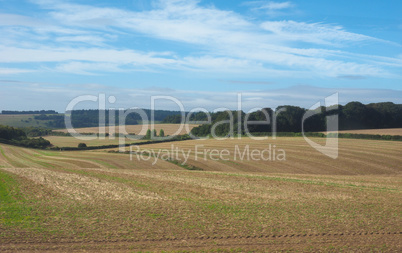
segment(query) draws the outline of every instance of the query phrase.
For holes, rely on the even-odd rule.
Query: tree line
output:
[[[390,102],[378,103],[374,103],[365,105],[359,102],[351,102],[343,106],[339,105],[328,108],[324,107],[320,107],[315,110],[322,112],[307,119],[304,123],[304,130],[308,132],[317,132],[326,130],[326,117],[335,114],[339,116],[339,130],[391,128],[395,128],[402,127],[402,105]],[[189,118],[192,122],[203,124],[193,129],[192,133],[197,136],[204,136],[211,132],[211,128],[215,123],[230,119],[230,115],[233,115],[234,128],[236,135],[245,132],[244,123],[246,116],[249,121],[265,121],[270,120],[270,124],[261,125],[247,125],[250,133],[265,132],[272,132],[274,125],[272,121],[275,117],[276,121],[275,125],[277,132],[301,132],[303,115],[309,110],[296,106],[285,105],[277,107],[275,110],[267,108],[247,114],[242,111],[241,112],[233,111],[209,113],[211,117],[211,123],[203,125],[208,119],[207,113],[203,112],[192,113]],[[122,111],[112,110],[101,111],[105,116],[105,125],[134,125],[142,123],[141,112],[144,112],[146,117],[150,120],[152,111],[148,109],[140,109],[138,110],[126,110]],[[85,127],[99,127],[99,110],[74,110],[66,113],[71,115],[72,126],[76,128]],[[33,117],[37,120],[46,120],[47,127],[52,128],[65,128],[64,116],[52,110],[43,110],[39,111],[1,111],[6,114],[40,114]],[[181,112],[177,111],[154,110],[154,119],[157,122],[168,123],[181,123],[182,119]],[[222,135],[228,134],[230,129],[230,124],[220,124],[215,128],[217,134]],[[184,113],[187,119],[189,113]]]
[[[45,148],[51,146],[51,143],[47,140],[43,139],[42,137],[36,138],[28,138],[27,134],[26,133],[23,129],[6,126],[0,125],[0,142],[19,146],[34,148]]]
[[[149,120],[151,120],[152,110],[144,109],[139,109],[137,110],[126,110],[122,111],[112,110],[107,110],[103,111],[97,110],[74,110],[66,113],[70,115],[71,123],[74,128],[91,127],[98,127],[100,123],[100,113],[104,116],[105,124],[106,126],[113,125],[134,125],[141,124],[143,119],[141,116],[145,117]],[[66,128],[64,115],[37,115],[33,117],[37,120],[46,120],[46,126],[50,128]],[[162,122],[166,117],[179,114],[180,112],[176,111],[154,110],[154,120],[157,122]]]
[[[57,114],[59,113],[53,110],[43,110],[27,111],[14,111],[4,110],[0,113],[5,114]]]
[[[231,133],[231,127],[230,123],[224,123],[232,119],[233,129],[232,133],[237,134],[243,134],[247,131],[251,133],[270,133],[274,131],[279,132],[301,132],[303,117],[308,110],[297,106],[286,105],[277,107],[275,111],[270,108],[266,108],[247,114],[241,111],[223,111],[214,113],[210,113],[211,119],[211,123],[201,125],[192,129],[191,133],[196,136],[205,136],[210,135],[213,125],[215,134],[222,136],[227,135]],[[402,105],[390,102],[380,103],[374,103],[365,105],[359,102],[350,102],[344,106],[340,105],[329,107],[320,107],[315,109],[318,113],[306,119],[303,123],[305,132],[317,132],[326,131],[327,127],[327,117],[333,115],[338,115],[339,123],[339,130],[373,129],[384,128],[402,128]],[[207,114],[202,111],[190,116],[190,121],[208,121]],[[244,125],[247,118],[247,122],[255,121],[266,122],[266,124],[247,124],[247,130]],[[175,122],[181,121],[181,116],[179,116],[166,118]],[[277,121],[274,124],[273,120]]]
[[[151,129],[148,129],[145,136],[142,138],[146,140],[151,140],[154,138],[152,137],[165,137],[165,134],[163,129],[160,129],[159,134],[159,136],[157,134],[157,132],[154,128],[151,132]]]

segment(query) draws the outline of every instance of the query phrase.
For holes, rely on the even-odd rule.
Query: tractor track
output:
[[[242,236],[211,236],[189,237],[174,237],[168,238],[164,237],[149,239],[137,239],[85,240],[57,237],[45,241],[39,239],[5,240],[0,240],[0,251],[27,251],[36,250],[51,251],[55,250],[59,251],[75,249],[78,250],[101,250],[114,249],[121,250],[137,248],[138,249],[158,250],[169,249],[196,249],[216,247],[226,248],[230,247],[263,248],[275,248],[298,247],[316,243],[322,244],[328,243],[332,245],[357,245],[365,241],[375,243],[389,244],[398,249],[402,248],[401,239],[402,232],[350,232],[344,233],[320,233],[300,234],[264,235]]]

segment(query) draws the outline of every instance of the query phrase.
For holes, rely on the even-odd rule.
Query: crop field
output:
[[[384,135],[401,135],[402,137],[402,128],[388,128],[386,129],[371,129],[353,130],[347,130],[337,131],[340,133],[346,133],[361,134],[365,134]]]
[[[45,136],[44,138],[50,141],[52,145],[60,147],[77,147],[79,143],[85,143],[88,147],[93,146],[114,145],[118,145],[120,140],[119,141],[119,137],[112,138],[108,137],[102,139],[98,137],[95,139],[88,139],[90,138],[84,136],[82,139],[75,138],[70,136]],[[141,140],[136,140],[125,138],[123,140],[124,143],[138,143],[143,141]]]
[[[186,126],[191,132],[191,129],[199,125],[189,124],[185,124],[180,131],[181,124],[155,124],[155,129],[159,135],[159,131],[163,128],[165,135],[179,135],[186,134],[189,132],[186,130]],[[112,132],[113,133],[120,133],[120,127],[125,127],[126,133],[140,135],[146,135],[147,130],[151,128],[151,124],[147,125],[136,125],[116,126],[111,128],[113,129],[109,129],[109,127],[105,127],[105,132],[108,133]],[[79,133],[99,133],[99,127],[89,127],[87,128],[74,128]],[[56,131],[68,133],[67,129],[54,130]],[[122,132],[124,133],[124,129]]]
[[[399,174],[402,170],[402,142],[379,141],[348,139],[339,139],[339,155],[335,160],[324,155],[310,147],[302,137],[279,137],[275,140],[271,139],[265,140],[254,140],[249,138],[220,140],[193,140],[170,143],[163,143],[135,146],[131,146],[133,152],[132,159],[136,161],[145,157],[141,152],[162,157],[166,154],[172,156],[174,160],[194,166],[206,171],[279,173],[302,174],[355,175],[394,174]],[[325,145],[325,138],[311,138],[314,142]],[[263,157],[258,156],[258,151],[263,151]],[[151,162],[155,160],[154,156],[150,158]],[[130,147],[126,147],[127,152]],[[119,150],[115,148],[110,150]]]
[[[182,252],[193,251],[209,252],[280,251],[392,251],[396,252],[402,249],[401,193],[402,189],[402,142],[341,139],[339,145],[339,158],[335,160],[326,157],[310,147],[302,138],[281,138],[265,140],[255,140],[244,138],[240,140],[195,140],[147,145],[132,147],[133,154],[115,153],[108,150],[60,152],[26,149],[0,144],[0,251],[40,250],[69,251],[121,251],[125,252],[173,250]],[[261,161],[247,160],[247,151],[241,161],[238,153],[248,149],[255,155],[265,150],[266,159],[271,149],[271,160]],[[159,153],[165,155],[170,161],[154,159]],[[313,139],[317,142],[325,142],[323,138]]]
[[[34,117],[36,115],[25,114],[17,115],[0,114],[0,125],[5,125],[15,127],[47,127],[46,123],[50,121],[42,120],[35,120]]]

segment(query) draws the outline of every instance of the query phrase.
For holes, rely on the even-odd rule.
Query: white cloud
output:
[[[59,42],[76,42],[84,44],[86,44],[101,45],[99,46],[105,45],[106,40],[104,37],[98,36],[87,36],[83,35],[85,36],[63,36],[56,38],[56,41]]]
[[[93,73],[110,72],[122,72],[122,71],[119,67],[119,65],[110,63],[97,63],[77,62],[70,62],[66,63],[60,64],[54,69],[56,71],[69,73],[87,75],[93,75]]]
[[[32,70],[26,69],[10,68],[0,68],[0,75],[7,75],[14,74],[27,73],[32,72]]]
[[[240,72],[246,72],[251,73],[249,72],[255,71],[256,64],[248,61],[249,60],[244,60],[226,57],[213,57],[207,56],[205,57],[185,57],[182,62],[183,67],[193,68],[195,70],[205,71],[212,72]],[[260,65],[260,71],[264,70]]]
[[[375,40],[374,38],[367,36],[359,34],[349,32],[345,31],[341,26],[336,26],[325,24],[318,23],[314,23],[296,22],[291,20],[289,21],[270,21],[262,23],[261,26],[262,28],[275,34],[284,41],[300,41],[313,43],[318,44],[334,45],[350,41],[355,41]]]
[[[248,1],[241,4],[248,7],[249,7],[252,12],[258,15],[258,14],[262,14],[262,13],[270,17],[285,16],[283,15],[289,16],[287,15],[293,14],[293,10],[295,6],[296,5],[291,2],[287,1],[285,2],[263,1]]]
[[[276,10],[280,10],[290,8],[294,6],[291,2],[271,2],[271,1],[267,3],[262,5],[260,8],[261,9]]]
[[[147,11],[130,11],[121,9],[66,3],[60,1],[38,0],[34,2],[49,11],[47,20],[53,20],[52,24],[38,26],[25,17],[16,15],[11,17],[11,21],[27,29],[14,36],[15,46],[10,46],[12,42],[7,42],[7,46],[0,46],[0,62],[9,63],[37,62],[46,63],[58,63],[57,71],[66,71],[70,73],[84,74],[108,71],[124,71],[124,65],[130,64],[139,69],[148,67],[192,71],[204,71],[228,73],[246,73],[280,76],[284,75],[299,77],[300,72],[313,77],[364,76],[390,77],[390,73],[384,66],[400,67],[400,63],[393,58],[382,58],[380,65],[372,55],[352,54],[345,50],[351,43],[380,41],[365,35],[348,32],[342,27],[328,24],[297,22],[291,20],[281,21],[251,22],[248,18],[230,11],[224,11],[211,7],[202,7],[195,1],[185,1],[179,0],[159,1],[154,9]],[[175,41],[194,48],[191,52],[150,52],[125,49],[114,46],[114,41],[118,41],[123,36],[142,36],[156,40],[163,46],[164,41]],[[269,10],[280,10],[295,7],[291,2],[266,2],[259,1],[250,3]],[[30,46],[16,40],[20,36],[31,38],[30,34],[38,35],[36,44]],[[38,46],[40,40],[52,41],[46,46]],[[342,46],[342,50],[332,50],[327,47]],[[302,48],[294,46],[301,42],[308,44]]]
[[[159,53],[144,53],[131,50],[116,50],[112,49],[86,48],[60,48],[44,47],[36,49],[27,49],[21,48],[0,46],[0,55],[2,55],[0,62],[8,63],[29,62],[58,62],[75,60],[78,61],[106,62],[110,62],[122,64],[133,64],[148,65],[152,64],[159,65],[168,64],[176,61],[172,59],[158,57]],[[162,56],[167,55],[164,52]]]
[[[21,15],[12,14],[0,13],[0,26],[38,26],[43,25],[43,22],[34,18],[29,17]]]

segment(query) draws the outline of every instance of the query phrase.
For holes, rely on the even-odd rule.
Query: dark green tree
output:
[[[151,131],[149,128],[146,133],[145,139],[149,139],[147,140],[151,139]]]
[[[88,146],[84,143],[79,143],[78,146],[78,148],[85,148]]]
[[[281,110],[282,110],[277,116],[277,131],[280,132],[301,132],[301,130],[302,118],[306,110],[302,108],[295,106],[291,106],[287,105],[285,106],[279,106],[276,111]]]

